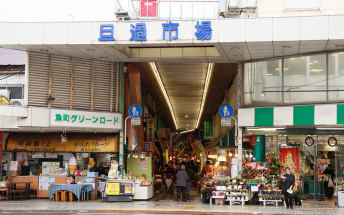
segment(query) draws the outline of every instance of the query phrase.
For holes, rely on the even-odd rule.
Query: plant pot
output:
[[[302,203],[301,199],[298,199],[294,198],[295,204],[296,205],[302,205]]]

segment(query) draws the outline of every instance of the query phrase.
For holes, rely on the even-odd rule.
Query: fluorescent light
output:
[[[178,128],[178,123],[177,123],[173,107],[172,106],[171,102],[167,93],[164,85],[162,81],[158,70],[155,63],[153,62],[150,63],[150,64],[154,72],[155,77],[159,83],[160,89],[162,92],[169,107],[170,112],[172,116],[173,121],[175,125],[176,131]]]
[[[205,98],[206,100],[207,93],[209,86],[212,74],[213,67],[213,63],[209,63],[208,66],[206,78],[204,87],[203,92],[202,100],[201,105],[200,111],[198,116],[197,125],[196,123],[196,128],[198,128],[200,123],[201,117],[203,113],[205,102]]]
[[[322,72],[324,70],[320,69],[312,69],[308,71],[312,72]]]
[[[254,130],[267,131],[271,131],[282,130],[285,128],[247,128],[247,130]]]
[[[344,127],[318,127],[315,129],[320,130],[344,130]]]
[[[182,134],[194,131],[196,129],[192,129],[188,130],[180,132]]]

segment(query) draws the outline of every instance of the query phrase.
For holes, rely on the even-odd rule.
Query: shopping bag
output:
[[[328,185],[328,187],[334,187],[334,184],[332,178],[329,178]]]
[[[165,182],[167,186],[167,189],[169,189],[172,183],[172,180],[170,179],[166,179]]]

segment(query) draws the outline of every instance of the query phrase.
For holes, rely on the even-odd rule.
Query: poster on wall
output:
[[[55,177],[47,176],[39,176],[39,190],[49,190],[50,185],[55,183]]]
[[[282,164],[284,164],[285,167],[289,167],[291,171],[291,173],[295,175],[296,181],[298,186],[300,185],[299,178],[299,149],[297,148],[284,148],[280,149],[280,160]],[[283,173],[284,175],[284,170]]]
[[[146,158],[140,158],[138,161],[138,165],[139,163],[138,168],[140,170],[147,170],[147,162]]]

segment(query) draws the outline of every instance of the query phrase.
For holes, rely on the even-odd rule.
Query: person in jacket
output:
[[[179,171],[178,171],[176,176],[177,180],[177,190],[178,200],[180,197],[181,194],[182,196],[182,201],[186,201],[186,188],[188,180],[189,180],[188,175],[185,169],[185,166],[183,165],[181,165],[181,167]]]
[[[295,185],[295,177],[291,172],[289,167],[286,167],[285,170],[286,174],[282,177],[284,182],[282,187],[282,191],[284,195],[285,203],[286,201],[286,207],[292,209],[293,209],[292,192]]]
[[[334,191],[334,185],[333,181],[335,177],[335,172],[334,174],[333,168],[331,164],[328,164],[327,168],[325,169],[323,173],[327,178],[328,180],[324,182],[325,192],[326,195],[328,199],[331,199],[333,197]]]

